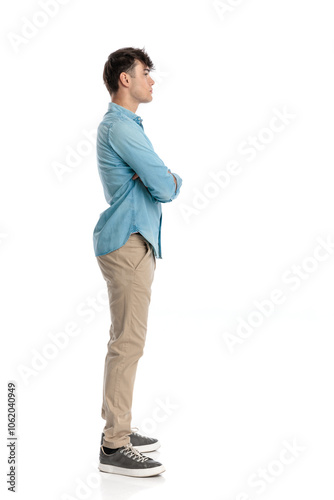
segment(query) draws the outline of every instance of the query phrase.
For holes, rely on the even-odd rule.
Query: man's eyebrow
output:
[[[148,68],[144,68],[144,71],[149,71],[150,73],[150,69]]]

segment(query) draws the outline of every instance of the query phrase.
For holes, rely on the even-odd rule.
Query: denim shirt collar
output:
[[[135,121],[139,124],[141,124],[143,120],[140,116],[134,113],[130,110],[122,106],[117,104],[114,102],[109,102],[108,107],[108,111],[121,113],[127,116]]]

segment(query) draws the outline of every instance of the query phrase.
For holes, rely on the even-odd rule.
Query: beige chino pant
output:
[[[151,287],[156,267],[156,260],[152,245],[139,233],[133,233],[122,247],[105,255],[97,257],[98,263],[108,288],[109,303],[111,320],[104,371],[103,386],[103,399],[101,415],[105,421],[103,445],[110,448],[117,448],[125,445],[130,442],[133,392],[138,360],[143,354],[146,336],[149,305],[151,298]]]

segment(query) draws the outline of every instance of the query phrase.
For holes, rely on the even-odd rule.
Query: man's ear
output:
[[[120,75],[119,79],[120,79],[121,84],[122,84],[127,87],[128,87],[129,83],[129,80],[125,72],[122,72]]]

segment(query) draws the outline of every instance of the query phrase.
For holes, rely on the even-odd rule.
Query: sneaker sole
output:
[[[166,470],[164,466],[162,465],[158,467],[151,468],[145,469],[132,469],[122,468],[117,466],[113,466],[100,463],[98,467],[101,472],[104,472],[136,477],[147,477],[154,476],[160,474]]]
[[[133,445],[133,447],[142,453],[151,452],[156,451],[161,446],[160,442],[156,442],[156,443],[144,445],[141,445],[137,446]]]

